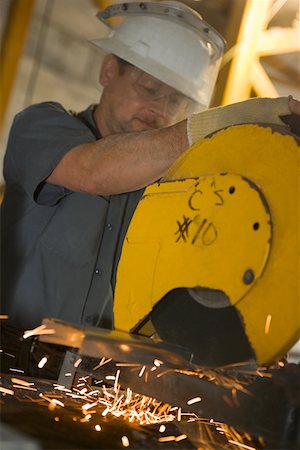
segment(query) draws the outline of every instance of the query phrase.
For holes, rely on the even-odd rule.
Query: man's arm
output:
[[[158,180],[174,161],[193,143],[201,139],[207,135],[225,127],[240,123],[256,122],[284,124],[280,117],[292,113],[300,115],[300,102],[291,98],[267,99],[256,98],[236,104],[205,111],[194,115],[190,118],[167,128],[133,133],[112,135],[91,143],[79,145],[68,152],[61,160],[47,180],[50,183],[59,185],[75,191],[84,192],[101,195],[108,195],[134,191]]]
[[[138,132],[111,135],[91,143],[79,145],[68,152],[61,160],[57,166],[47,179],[49,183],[63,186],[74,191],[102,195],[110,195],[133,191],[152,183],[159,179],[167,169],[189,146],[186,129],[186,120],[167,128]]]

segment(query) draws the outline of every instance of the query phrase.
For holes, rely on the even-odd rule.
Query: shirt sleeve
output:
[[[81,144],[94,142],[96,138],[90,129],[76,117],[66,111],[59,103],[51,102],[46,102],[31,106],[16,115],[10,133],[4,164],[4,174],[6,181],[19,186],[33,200],[39,204],[46,205],[53,205],[70,192],[62,186],[57,186],[45,183],[45,179],[49,176],[62,158],[69,150]]]

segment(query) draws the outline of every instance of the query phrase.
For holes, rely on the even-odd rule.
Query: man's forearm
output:
[[[50,183],[60,185],[75,191],[84,192],[101,195],[110,195],[133,191],[152,183],[161,177],[166,170],[177,158],[181,153],[189,147],[186,130],[186,120],[167,128],[133,133],[112,135],[99,140],[94,143],[83,144],[70,150],[62,159],[47,180]]]

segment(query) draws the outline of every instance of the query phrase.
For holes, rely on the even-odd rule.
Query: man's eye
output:
[[[157,94],[157,90],[148,86],[142,86],[145,93],[149,94],[147,95],[156,96]]]
[[[180,106],[181,102],[182,102],[182,98],[181,98],[178,96],[172,96],[171,94],[170,99],[170,104],[172,104],[172,106]]]

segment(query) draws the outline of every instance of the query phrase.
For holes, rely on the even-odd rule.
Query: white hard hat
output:
[[[220,34],[204,21],[198,13],[181,2],[161,2],[125,3],[112,5],[97,14],[97,17],[111,29],[105,38],[91,41],[107,53],[112,53],[139,68],[194,100],[198,105],[198,109],[209,107],[210,101],[218,73],[221,60],[226,45]],[[114,16],[123,16],[124,20],[114,29],[106,20]]]

